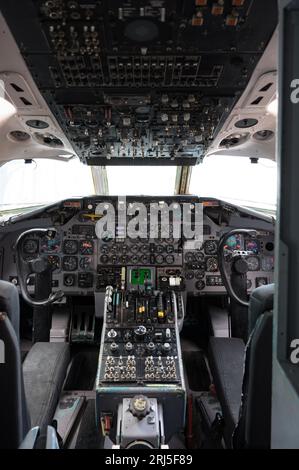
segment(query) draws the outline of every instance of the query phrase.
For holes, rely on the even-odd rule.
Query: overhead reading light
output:
[[[16,109],[10,102],[5,99],[1,97],[0,98],[0,125],[4,124],[4,123],[8,120],[16,113]]]
[[[276,116],[278,115],[278,98],[276,98],[268,104],[267,109],[268,112],[273,115]]]

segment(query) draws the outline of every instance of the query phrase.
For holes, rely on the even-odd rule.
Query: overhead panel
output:
[[[87,0],[11,0],[0,2],[1,8],[38,86],[63,130],[82,161],[91,165],[154,165],[193,165],[200,162],[240,95],[244,90],[277,24],[277,10],[274,0],[187,0],[103,1]]]

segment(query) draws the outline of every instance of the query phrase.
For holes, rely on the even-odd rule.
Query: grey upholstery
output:
[[[26,358],[24,365],[24,375],[22,368],[19,343],[19,298],[17,289],[13,284],[0,280],[0,338],[5,346],[5,363],[0,365],[0,449],[18,448],[31,426],[40,425],[42,426],[51,422],[66,373],[69,360],[69,345],[62,343],[38,343],[33,346]],[[25,379],[26,397],[24,387],[24,377]]]
[[[249,339],[245,348],[242,340],[234,338],[210,338],[209,361],[218,397],[221,404],[225,425],[225,440],[228,447],[258,447],[265,448],[269,447],[270,441],[271,411],[272,354],[272,316],[274,285],[267,285],[255,289],[252,294],[249,307]]]
[[[30,420],[26,405],[19,344],[19,301],[17,288],[10,283],[4,281],[0,281],[0,340],[2,340],[5,347],[5,360],[4,364],[0,364],[0,448],[16,448],[30,428]]]
[[[241,402],[242,388],[243,371],[245,351],[245,345],[242,339],[234,338],[211,337],[209,347],[209,362],[213,377],[217,395],[222,407],[222,411],[225,423],[225,432],[228,438],[228,443],[238,421]]]
[[[50,422],[53,417],[66,374],[68,365],[70,361],[69,345],[65,343],[35,343],[28,354],[23,365],[23,370],[26,396],[28,408],[30,412],[31,422],[32,426],[43,426]]]
[[[245,370],[242,387],[242,400],[239,420],[233,436],[233,446],[236,448],[258,448],[265,449],[270,448],[271,434],[271,400],[272,378],[272,345],[273,315],[272,311],[267,311],[259,316],[254,329],[246,347]]]
[[[0,280],[0,312],[4,312],[7,314],[10,321],[15,331],[18,340],[19,338],[19,296],[17,288],[9,282]]]
[[[274,289],[274,284],[271,284],[263,286],[257,288],[253,291],[250,299],[249,312],[249,320],[248,324],[249,330],[249,337],[252,332],[256,324],[257,319],[263,312],[268,311],[273,309]]]

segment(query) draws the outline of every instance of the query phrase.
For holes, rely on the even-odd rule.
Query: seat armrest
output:
[[[32,450],[37,448],[40,449],[59,450],[59,445],[56,431],[53,426],[47,426],[46,437],[45,442],[45,446],[40,445],[43,440],[41,433],[40,427],[36,426],[31,429],[30,430],[25,437],[25,438],[19,447],[20,450]]]
[[[40,428],[37,426],[36,426],[29,430],[24,439],[22,443],[20,444],[19,449],[23,450],[26,449],[26,450],[31,449],[29,450],[34,449],[36,442],[40,432]]]
[[[211,337],[209,345],[209,363],[215,386],[217,395],[221,406],[225,423],[226,444],[231,445],[230,439],[234,429],[238,421],[241,403],[243,377],[245,353],[245,345],[242,339],[234,338],[218,338]]]
[[[31,349],[26,358],[23,365],[23,370],[27,403],[33,426],[39,426],[42,428],[47,425],[51,424],[56,408],[66,375],[70,359],[69,343],[36,343]]]

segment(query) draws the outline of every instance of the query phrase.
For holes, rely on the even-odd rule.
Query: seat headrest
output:
[[[0,312],[6,312],[15,331],[17,338],[19,338],[19,316],[20,312],[19,307],[19,295],[16,286],[6,281],[0,280]]]
[[[267,284],[269,285],[262,286],[255,289],[252,293],[250,298],[249,309],[249,323],[248,321],[249,335],[250,335],[254,327],[259,316],[265,312],[273,309],[274,293],[274,284]]]

